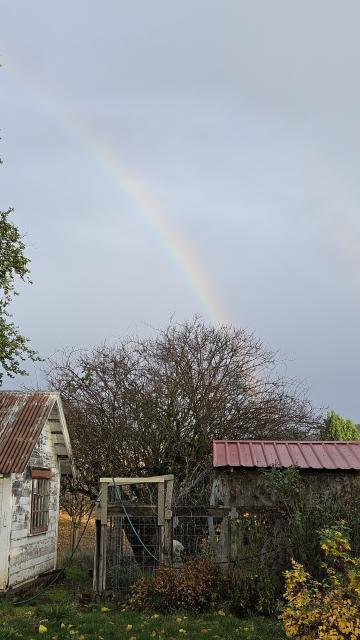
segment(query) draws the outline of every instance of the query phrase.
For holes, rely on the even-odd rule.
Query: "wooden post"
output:
[[[101,492],[100,497],[101,519],[101,545],[100,568],[99,574],[100,578],[99,585],[100,583],[100,594],[103,594],[106,590],[106,563],[107,541],[107,518],[108,496],[108,489],[109,483],[105,482],[100,482],[100,489]]]
[[[100,592],[99,577],[100,561],[101,539],[101,523],[100,519],[95,519],[95,540],[94,561],[93,584],[93,590],[95,599],[99,598]]]
[[[160,563],[164,563],[165,553],[165,530],[164,532],[165,524],[165,482],[158,482],[158,518],[159,540],[159,559]]]
[[[164,562],[170,565],[172,564],[173,556],[173,543],[172,508],[172,499],[174,480],[173,478],[166,481],[165,506],[165,514],[164,537]]]
[[[96,538],[95,541],[94,566],[93,589],[95,598],[100,598],[106,589],[106,560],[107,538],[107,514],[108,492],[108,483],[100,482],[100,498],[96,506],[95,513],[96,522],[95,529]]]
[[[102,544],[101,539],[101,508],[100,499],[96,502],[95,511],[95,541],[94,560],[93,583],[93,590],[95,598],[98,598],[100,595],[100,564],[101,548]]]

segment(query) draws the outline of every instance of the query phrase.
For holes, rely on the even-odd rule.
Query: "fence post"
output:
[[[164,544],[164,559],[165,563],[171,565],[173,557],[173,543],[172,508],[172,500],[174,480],[175,479],[171,478],[166,481],[165,506]]]
[[[228,552],[228,561],[232,563],[235,561],[238,553],[239,539],[238,530],[236,524],[238,517],[238,513],[235,506],[232,506],[230,511],[229,518],[229,529]]]
[[[165,524],[165,485],[164,481],[158,483],[158,516],[159,538],[159,559],[160,563],[164,563],[165,551],[164,547],[165,545],[165,530],[164,532]]]
[[[98,598],[100,595],[100,562],[102,542],[101,539],[101,501],[100,503],[101,498],[100,497],[96,503],[95,510],[95,540],[94,559],[93,582],[93,590],[95,598]]]
[[[100,499],[96,506],[95,513],[96,522],[95,535],[96,533],[95,542],[94,565],[93,590],[98,599],[106,590],[106,559],[107,537],[107,514],[108,492],[108,483],[100,482]]]

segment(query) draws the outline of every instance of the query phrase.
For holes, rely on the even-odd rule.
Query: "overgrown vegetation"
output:
[[[151,578],[141,577],[135,584],[132,590],[131,595],[127,603],[127,608],[141,611],[148,610],[166,611],[179,610],[206,611],[212,608],[216,603],[216,596],[215,589],[217,572],[212,564],[207,559],[198,559],[183,566],[175,568],[162,565]]]
[[[277,611],[282,582],[281,575],[277,568],[277,560],[274,556],[273,549],[273,537],[272,524],[264,516],[253,514],[247,514],[231,524],[232,552],[233,564],[227,578],[223,579],[223,596],[233,614],[242,616],[256,613],[262,615],[274,615]]]
[[[360,637],[360,558],[351,557],[350,532],[348,527],[341,523],[337,526],[320,530],[320,540],[321,548],[325,558],[323,565],[324,577],[321,581],[317,581],[307,572],[302,564],[293,560],[291,570],[286,571],[286,588],[285,595],[286,605],[280,617],[283,620],[287,636],[301,640],[355,640]]]
[[[281,602],[284,590],[283,572],[289,568],[292,559],[299,563],[318,580],[324,580],[326,573],[319,543],[318,530],[325,528],[329,528],[339,521],[346,521],[354,555],[360,555],[360,482],[353,478],[349,484],[344,477],[339,477],[336,485],[324,475],[321,478],[321,487],[316,488],[308,476],[301,476],[295,468],[284,470],[274,468],[263,473],[263,492],[274,500],[275,507],[252,513],[241,514],[238,520],[231,523],[232,552],[234,564],[227,588],[223,592],[233,613],[242,615],[250,613],[275,614]]]

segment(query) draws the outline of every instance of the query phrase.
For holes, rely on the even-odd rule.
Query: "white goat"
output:
[[[184,550],[184,547],[181,542],[175,539],[173,541],[173,560],[175,565],[179,565],[182,564],[182,559],[181,555]]]

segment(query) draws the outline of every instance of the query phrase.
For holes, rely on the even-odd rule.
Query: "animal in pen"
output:
[[[173,565],[178,566],[182,565],[182,554],[184,550],[184,546],[183,545],[179,540],[173,539]]]
[[[199,515],[195,513],[189,516],[175,516],[173,519],[173,559],[174,563],[183,562],[199,556],[211,556],[216,560],[219,552],[219,548],[223,541],[223,531],[226,527],[227,523],[222,517]]]

